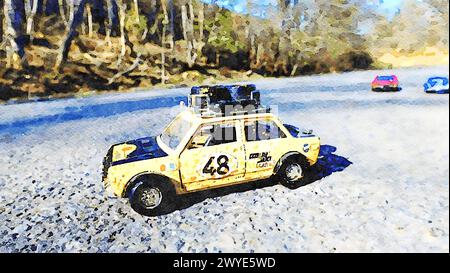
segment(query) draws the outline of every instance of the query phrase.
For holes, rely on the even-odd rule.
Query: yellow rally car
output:
[[[116,195],[129,198],[132,208],[141,214],[150,215],[162,214],[174,208],[176,195],[202,190],[238,184],[266,178],[273,176],[278,176],[282,184],[290,187],[302,182],[306,169],[316,163],[320,147],[320,139],[309,131],[302,132],[296,127],[284,124],[271,113],[253,113],[225,116],[214,116],[200,114],[192,106],[179,113],[159,136],[138,139],[114,145],[110,148],[104,160],[103,178],[106,185],[111,187]]]

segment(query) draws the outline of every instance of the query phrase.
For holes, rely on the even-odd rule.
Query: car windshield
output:
[[[393,76],[378,76],[377,79],[383,81],[389,81],[394,79]]]
[[[441,84],[444,85],[448,84],[448,80],[446,78],[436,77],[435,78],[431,78],[427,81],[433,86],[437,84]]]
[[[172,149],[176,149],[189,130],[192,126],[192,122],[186,119],[185,119],[181,116],[177,116],[171,123],[163,132],[160,136],[163,143]]]

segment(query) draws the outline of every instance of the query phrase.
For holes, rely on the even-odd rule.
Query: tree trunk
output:
[[[165,52],[166,44],[165,46],[166,40],[165,42],[166,31],[166,27],[168,23],[168,17],[166,5],[166,0],[161,0],[161,5],[163,12],[164,18],[163,16],[162,26],[161,45],[162,48],[161,53],[161,84],[165,84],[166,77],[165,64]]]
[[[67,30],[69,29],[69,23],[66,17],[64,6],[64,0],[58,0],[58,2],[59,12],[62,20]],[[72,5],[72,3],[69,4]]]
[[[181,7],[182,25],[183,33],[183,37],[186,42],[187,42],[188,38],[187,33],[188,32],[187,27],[187,15],[186,6],[183,4]]]
[[[199,34],[199,41],[201,42],[203,41],[204,23],[204,7],[203,3],[199,3],[200,7],[199,8],[198,16]]]
[[[35,23],[34,19],[37,12],[37,11],[39,4],[39,0],[33,0],[33,5],[31,11],[31,16],[28,18],[27,25],[26,33],[31,36],[33,34],[34,30],[34,23]]]
[[[4,13],[2,12],[0,12],[0,51],[4,49],[4,30],[3,32]],[[4,5],[4,1],[2,0],[0,0],[0,7],[3,11]]]
[[[249,61],[248,59],[251,68],[252,68],[256,61],[256,54],[257,50],[255,41],[256,39],[256,35],[254,32],[253,27],[254,21],[252,16],[251,16],[253,12],[253,5],[252,1],[248,0],[247,1],[247,10],[250,15],[248,18],[248,23],[246,31],[247,36],[247,40],[249,44]]]
[[[106,3],[107,13],[106,36],[106,40],[109,46],[111,47],[111,42],[110,37],[113,36],[117,36],[116,30],[118,25],[119,25],[118,18],[119,17],[118,12],[118,6],[116,0],[105,0]]]
[[[28,18],[31,13],[32,8],[33,4],[33,0],[25,0],[23,1],[24,7],[25,17],[28,24]]]
[[[91,4],[90,4],[86,6],[87,15],[88,25],[88,35],[91,39],[93,36],[93,24],[92,19]]]
[[[119,21],[120,39],[120,43],[121,49],[120,54],[118,60],[118,65],[120,65],[126,53],[126,48],[125,29],[125,24],[126,8],[126,4],[122,2],[124,0],[118,0],[119,12]]]
[[[87,0],[73,0],[74,6],[72,10],[75,11],[72,16],[68,17],[70,18],[69,24],[70,26],[65,36],[59,49],[59,50],[55,65],[55,70],[60,71],[62,67],[67,60],[69,50],[72,42],[74,38],[78,37],[77,27],[83,23],[84,14],[84,10]]]
[[[67,8],[68,10],[67,31],[68,29],[69,31],[71,22],[73,22],[74,18],[75,10],[75,1],[80,1],[78,0],[66,0],[66,4],[69,6]]]
[[[186,61],[189,67],[193,67],[194,64],[197,57],[197,53],[194,51],[194,47],[195,43],[193,29],[194,13],[193,11],[192,0],[189,0],[188,4],[189,8],[189,16],[188,17],[186,5],[184,4],[181,6],[182,18],[183,33],[184,39],[186,42]]]
[[[138,24],[140,23],[139,14],[139,7],[138,0],[133,0],[135,12],[136,19],[136,23]]]
[[[112,19],[113,15],[112,4],[112,0],[106,0],[107,17],[106,30],[105,29],[106,35],[106,41],[109,47],[111,47],[112,46],[110,36],[111,38],[112,26]]]
[[[295,76],[296,72],[298,68],[298,63],[294,63],[296,64],[294,65],[292,70],[290,74],[291,77]]]
[[[197,44],[195,45],[197,53],[198,58],[200,59],[202,54],[202,49],[205,43],[203,42],[204,22],[204,7],[203,3],[200,2],[199,5],[200,5],[198,13],[198,20],[199,32],[199,36]]]
[[[24,14],[24,4],[23,0],[4,0],[4,14],[5,18],[4,22],[5,26],[4,37],[4,41],[6,44],[6,51],[7,67],[17,68],[17,69],[21,68],[26,65],[25,52],[25,39],[22,27],[25,21]]]
[[[172,51],[174,48],[174,40],[175,36],[174,29],[174,19],[175,21],[174,14],[174,5],[173,0],[168,0],[169,9],[170,17],[170,21],[169,19],[170,24],[170,28],[169,26],[170,32],[170,36],[169,40],[170,48]]]
[[[190,42],[188,38],[188,33],[187,24],[188,26],[187,17],[187,13],[186,6],[183,4],[181,7],[182,26],[183,30],[183,37],[186,43],[186,62],[187,62],[189,67],[191,67],[190,61],[191,57],[191,46]]]
[[[86,34],[85,21],[86,21],[83,15],[83,21],[80,25],[81,28],[81,32],[84,36]]]

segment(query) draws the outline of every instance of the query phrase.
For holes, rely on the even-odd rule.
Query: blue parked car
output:
[[[427,93],[437,93],[441,94],[445,93],[449,93],[449,82],[448,78],[444,77],[432,77],[427,80],[427,82],[423,85],[424,87],[424,91]]]

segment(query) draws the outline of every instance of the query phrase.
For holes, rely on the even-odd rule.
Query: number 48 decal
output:
[[[215,156],[211,156],[204,167],[202,171],[205,174],[209,174],[212,176],[216,174],[223,175],[227,174],[230,170],[230,168],[228,165],[229,158],[225,155],[219,155],[216,160],[217,167],[213,166],[213,161],[214,163]]]

